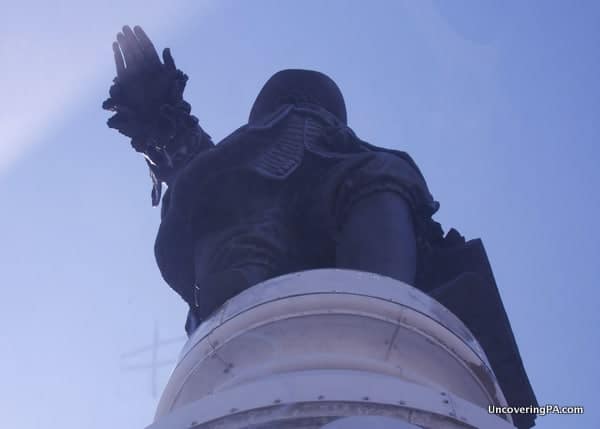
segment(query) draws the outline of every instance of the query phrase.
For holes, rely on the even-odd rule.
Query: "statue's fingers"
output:
[[[175,71],[176,67],[173,59],[169,48],[165,48],[163,51],[163,61],[166,67]]]
[[[134,59],[132,55],[131,51],[128,47],[128,43],[126,37],[121,33],[117,33],[117,39],[125,61],[126,67],[126,71],[130,71],[134,64]]]
[[[134,26],[134,32],[137,37],[139,44],[141,50],[143,54],[145,59],[151,64],[160,64],[160,60],[157,52],[153,44],[149,38],[140,26]]]
[[[124,74],[125,70],[125,66],[123,58],[121,51],[119,47],[119,43],[115,42],[112,45],[113,52],[114,54],[114,58],[116,67],[117,77],[122,77]]]
[[[139,42],[137,38],[129,26],[123,26],[122,33],[125,38],[127,48],[130,52],[132,60],[132,65],[135,67],[141,67],[143,64],[144,57],[140,47]]]

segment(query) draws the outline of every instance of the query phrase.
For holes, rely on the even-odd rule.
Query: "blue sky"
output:
[[[0,53],[3,63],[0,86],[5,102],[0,106],[0,190],[4,201],[0,215],[0,270],[2,277],[0,308],[0,371],[3,426],[27,429],[43,427],[142,428],[151,422],[156,400],[152,395],[149,371],[127,371],[123,365],[148,363],[150,354],[124,359],[120,355],[152,342],[155,322],[163,338],[182,336],[186,307],[161,280],[151,252],[160,213],[150,207],[150,181],[143,160],[130,148],[126,139],[104,126],[108,115],[99,108],[114,76],[110,43],[123,24],[141,24],[159,48],[170,46],[177,64],[191,77],[185,94],[206,130],[218,141],[246,120],[252,101],[265,80],[279,68],[314,68],[333,76],[346,96],[350,124],[362,138],[374,144],[408,151],[416,159],[441,207],[436,217],[446,229],[454,226],[469,238],[483,238],[529,376],[541,404],[585,405],[584,416],[539,416],[537,428],[600,428],[600,415],[594,402],[600,397],[598,288],[598,248],[600,132],[600,4],[590,1],[339,1],[255,1],[91,2],[26,0],[4,7],[0,23]],[[160,349],[160,360],[174,360],[181,342]],[[159,388],[167,381],[169,366],[158,371]]]

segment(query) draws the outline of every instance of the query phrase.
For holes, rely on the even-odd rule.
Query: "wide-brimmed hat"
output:
[[[284,104],[312,103],[324,108],[346,125],[347,117],[346,108],[343,96],[337,84],[328,76],[320,72],[310,70],[294,69],[287,69],[275,73],[263,86],[252,107],[248,123],[254,122],[273,112],[279,107]]]

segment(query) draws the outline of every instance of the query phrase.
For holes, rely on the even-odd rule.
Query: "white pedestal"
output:
[[[383,276],[350,270],[322,269],[286,275],[257,285],[232,298],[198,328],[185,346],[158,406],[155,421],[148,429],[269,428],[321,429],[354,428],[351,416],[380,416],[377,424],[388,424],[392,418],[399,423],[395,427],[513,429],[509,416],[490,415],[487,411],[489,405],[505,406],[506,402],[482,349],[464,325],[439,303],[411,286]]]

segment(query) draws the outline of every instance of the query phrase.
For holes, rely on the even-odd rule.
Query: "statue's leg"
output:
[[[385,275],[414,285],[417,268],[418,242],[424,238],[419,226],[433,201],[422,178],[412,165],[402,158],[388,153],[365,153],[349,158],[341,162],[329,172],[329,181],[325,188],[325,198],[331,202],[336,248],[336,266],[343,268],[356,269]]]
[[[255,284],[257,284],[271,277],[269,270],[263,266],[247,264],[239,267],[208,275],[197,280],[194,286],[196,288],[194,292],[194,302],[190,307],[185,327],[188,337],[196,330],[199,325],[224,303],[229,299]]]
[[[196,243],[194,262],[196,277],[191,305],[197,318],[205,319],[227,300],[254,285],[287,272],[290,264],[287,252],[290,243],[289,234],[278,209],[270,209],[266,207],[264,212],[239,220],[238,224],[199,238]]]
[[[414,284],[416,269],[417,248],[415,234],[410,207],[403,197],[396,193],[387,191],[372,194],[360,200],[353,205],[340,229],[337,242],[336,255],[336,265],[341,268],[353,269],[377,273],[403,281],[410,284]]]

